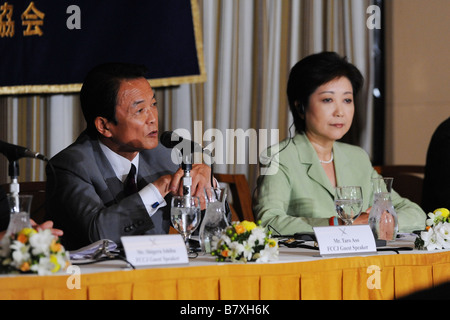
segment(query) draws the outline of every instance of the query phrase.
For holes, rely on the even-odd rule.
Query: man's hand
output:
[[[192,196],[197,196],[200,200],[202,210],[206,208],[205,197],[205,188],[211,188],[211,169],[208,165],[204,164],[194,164],[190,173],[192,181],[191,190]],[[184,171],[180,168],[173,176],[169,188],[170,192],[173,194],[183,195],[183,181]]]
[[[158,190],[162,197],[164,197],[171,191],[170,187],[173,180],[174,180],[172,175],[166,175],[159,177],[157,180],[152,183]],[[174,176],[175,178],[175,173]]]

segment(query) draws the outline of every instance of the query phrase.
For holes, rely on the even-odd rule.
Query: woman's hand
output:
[[[353,225],[357,225],[368,224],[369,214],[369,212],[365,211],[367,212],[362,212],[358,218],[354,220]]]

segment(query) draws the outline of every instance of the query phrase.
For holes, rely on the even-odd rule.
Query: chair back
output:
[[[393,177],[393,189],[403,197],[404,197],[419,205],[420,206],[422,202],[422,193],[424,176],[425,170],[425,166],[415,165],[386,165],[384,166],[374,166],[375,170],[380,174],[385,177]]]
[[[20,189],[19,193],[26,195],[33,195],[31,206],[30,214],[30,218],[34,220],[38,224],[44,223],[45,213],[45,201],[46,181],[36,181],[34,182],[19,182]],[[10,184],[2,184],[1,187],[3,187],[6,193],[9,193],[10,189],[9,188]]]
[[[248,182],[244,174],[223,174],[217,173],[213,175],[215,176],[219,183],[224,183],[228,185],[229,193],[232,194],[228,196],[230,208],[232,212],[232,221],[241,221],[245,220],[250,221],[254,221],[254,217],[252,209],[252,202],[251,193]]]

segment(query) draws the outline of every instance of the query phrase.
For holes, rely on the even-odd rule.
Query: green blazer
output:
[[[262,172],[258,179],[254,211],[256,216],[264,226],[270,226],[274,234],[291,235],[298,232],[311,232],[314,226],[329,226],[329,218],[336,215],[334,200],[334,189],[320,163],[318,156],[305,134],[297,134],[290,140],[285,140],[266,151],[269,156],[261,158]],[[361,186],[363,193],[363,211],[367,210],[373,203],[373,191],[371,178],[379,176],[373,167],[367,154],[362,148],[344,143],[335,142],[333,148],[337,185],[343,186],[350,185]],[[401,196],[393,190],[392,195],[392,201],[398,216],[399,226],[399,232],[411,232],[415,230],[423,230],[425,226],[426,214],[418,205]],[[393,185],[395,190],[395,179]]]

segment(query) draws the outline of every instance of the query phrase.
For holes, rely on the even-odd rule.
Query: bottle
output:
[[[215,236],[217,240],[229,225],[226,216],[225,206],[226,196],[226,189],[217,189],[209,188],[210,193],[206,192],[207,194],[207,205],[204,217],[200,228],[199,235],[201,250],[203,254],[209,253],[213,250],[212,246]]]
[[[376,240],[395,240],[398,232],[398,220],[396,212],[393,206],[389,192],[374,193],[374,203],[371,209],[369,216],[369,224]]]

